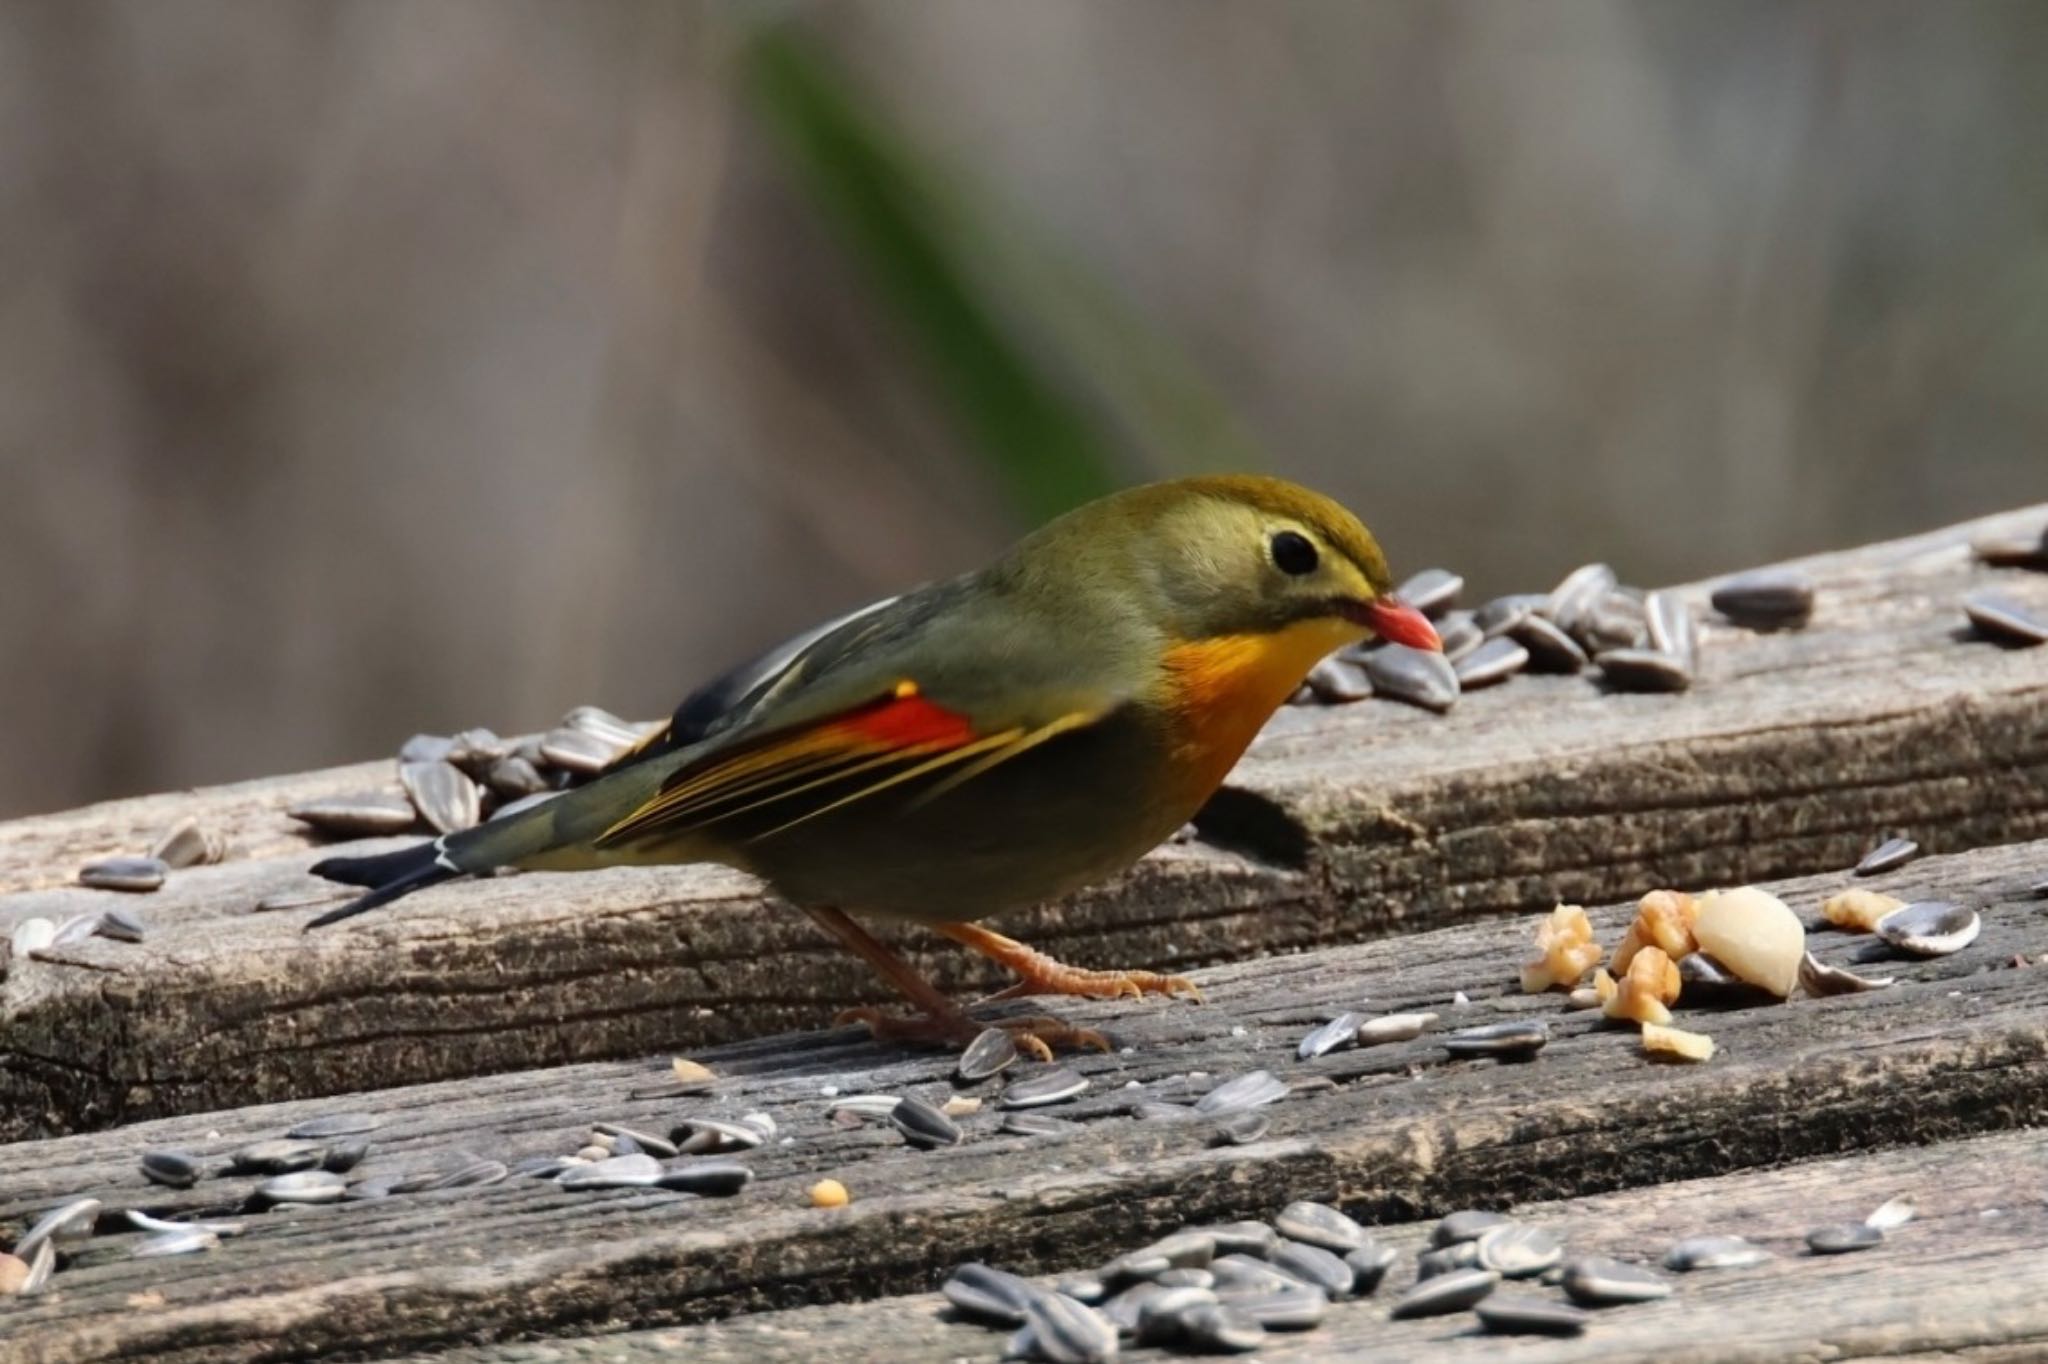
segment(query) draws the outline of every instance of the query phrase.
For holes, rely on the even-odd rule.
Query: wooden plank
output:
[[[1708,626],[1700,687],[1683,697],[1604,695],[1586,678],[1529,678],[1469,697],[1443,719],[1386,702],[1280,716],[1204,821],[1217,843],[1171,847],[1109,886],[1005,920],[1008,930],[1077,963],[1187,967],[1582,899],[1612,898],[1649,883],[1702,884],[1846,865],[1885,828],[1907,828],[1932,850],[2048,835],[2048,655],[1961,639],[1956,599],[1996,575],[2016,595],[2048,609],[2048,575],[1982,569],[1965,549],[1972,534],[2048,517],[2039,507],[1912,540],[1807,561],[1822,590],[1813,628],[1768,636]],[[123,902],[152,921],[145,944],[84,943],[9,972],[0,1006],[0,1137],[80,1129],[171,1113],[709,1043],[815,1023],[879,990],[870,975],[744,879],[714,868],[620,870],[569,880],[537,874],[437,887],[359,925],[302,937],[304,913],[256,914],[264,894],[315,885],[302,874],[312,855],[280,814],[297,795],[390,780],[375,764],[180,798],[152,798],[0,827],[0,875],[30,885],[69,875],[77,858],[140,845],[182,808],[230,822],[244,860],[179,874],[161,894]],[[914,932],[901,939],[942,986],[967,993],[998,983],[996,968]],[[0,929],[34,913],[63,918],[106,903],[106,893],[47,888],[0,899]]]
[[[1265,1361],[1426,1359],[1451,1364],[1638,1364],[1774,1364],[1787,1359],[1861,1360],[1914,1358],[2031,1361],[2048,1355],[2048,1235],[2048,1133],[2036,1130],[1516,1208],[1519,1218],[1562,1234],[1572,1254],[1607,1254],[1652,1264],[1682,1235],[1732,1231],[1749,1236],[1781,1257],[1755,1269],[1672,1276],[1678,1292],[1664,1302],[1601,1311],[1583,1338],[1505,1338],[1476,1332],[1470,1312],[1421,1321],[1388,1321],[1386,1304],[1413,1280],[1413,1255],[1427,1244],[1429,1222],[1388,1227],[1380,1236],[1404,1256],[1374,1300],[1339,1303],[1316,1331],[1271,1335],[1257,1355]],[[768,1313],[702,1326],[453,1350],[441,1364],[627,1364],[682,1359],[708,1364],[887,1358],[900,1364],[998,1358],[1006,1335],[955,1318],[936,1293]],[[1901,1191],[1914,1194],[1920,1215],[1876,1250],[1844,1258],[1807,1254],[1802,1233],[1814,1226],[1856,1221]],[[1169,1352],[1126,1350],[1125,1358],[1173,1359]],[[1511,1285],[1511,1290],[1557,1298],[1558,1290]]]
[[[366,1108],[387,1120],[364,1176],[468,1151],[505,1160],[572,1149],[592,1119],[663,1131],[682,1114],[768,1112],[788,1140],[752,1154],[756,1183],[729,1202],[656,1192],[575,1195],[532,1181],[256,1217],[251,1235],[175,1263],[127,1260],[123,1240],[104,1237],[57,1277],[58,1294],[0,1309],[0,1333],[44,1359],[268,1360],[684,1323],[801,1304],[929,1289],[953,1263],[983,1257],[1026,1271],[1084,1266],[1183,1222],[1269,1215],[1292,1197],[1332,1198],[1372,1222],[1399,1222],[1460,1206],[1574,1197],[1889,1145],[1942,1141],[2048,1122],[2048,970],[2010,964],[2048,949],[2048,901],[2021,897],[2048,859],[2041,842],[1914,862],[1882,882],[1902,893],[1937,893],[1982,908],[1983,937],[1953,958],[1899,964],[1900,986],[1872,994],[1685,1016],[1722,1044],[1710,1065],[1684,1069],[1645,1062],[1633,1037],[1511,986],[1530,925],[1495,921],[1206,971],[1207,1006],[1075,1007],[1076,1019],[1108,1025],[1130,1050],[1076,1060],[1094,1088],[1058,1114],[1081,1124],[1074,1136],[1037,1140],[998,1135],[993,1110],[964,1119],[971,1140],[947,1151],[912,1152],[887,1128],[840,1129],[825,1116],[824,1087],[945,1095],[949,1058],[895,1054],[838,1031],[738,1044],[703,1056],[726,1078],[710,1100],[631,1097],[666,1076],[662,1062],[594,1064],[157,1122],[0,1150],[0,1221],[18,1224],[72,1195],[100,1196],[109,1209],[227,1210],[249,1183],[212,1179],[185,1193],[144,1186],[133,1162],[152,1145],[220,1153],[322,1110]],[[1374,1010],[1437,1009],[1453,1024],[1535,1015],[1552,1019],[1556,1040],[1529,1066],[1450,1060],[1433,1039],[1295,1062],[1295,1042],[1320,1016],[1367,1001]],[[1137,1099],[1188,1097],[1216,1078],[1265,1066],[1299,1084],[1257,1144],[1217,1148],[1198,1125],[1139,1121],[1128,1110]],[[844,1181],[856,1201],[837,1213],[809,1209],[803,1190],[825,1174]],[[1837,872],[1779,886],[1807,914],[1847,877]],[[1847,960],[1858,940],[1815,934],[1826,960]],[[1611,943],[1629,911],[1609,908],[1594,917]]]

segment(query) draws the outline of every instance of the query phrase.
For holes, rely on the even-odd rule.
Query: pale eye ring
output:
[[[1305,536],[1293,530],[1282,530],[1271,535],[1269,546],[1273,562],[1282,572],[1292,576],[1304,576],[1315,571],[1319,558],[1315,545]]]

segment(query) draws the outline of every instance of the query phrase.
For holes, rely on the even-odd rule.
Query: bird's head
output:
[[[1117,593],[1172,639],[1194,640],[1282,634],[1323,641],[1323,652],[1369,635],[1428,650],[1441,647],[1429,620],[1394,597],[1386,558],[1365,526],[1341,504],[1298,485],[1277,478],[1233,475],[1187,478],[1140,487],[1094,502],[1051,525],[1020,547],[1034,567],[1052,577],[1115,581]]]

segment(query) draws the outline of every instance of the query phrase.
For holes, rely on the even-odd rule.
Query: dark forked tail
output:
[[[312,866],[311,873],[337,882],[367,888],[368,893],[314,918],[305,927],[310,930],[364,913],[417,890],[460,876],[462,871],[443,860],[445,839],[437,839],[382,855],[328,858]]]

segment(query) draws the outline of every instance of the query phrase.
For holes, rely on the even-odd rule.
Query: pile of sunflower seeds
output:
[[[1378,640],[1341,650],[1316,666],[1292,700],[1297,704],[1343,704],[1379,695],[1443,713],[1465,692],[1500,683],[1522,671],[1571,674],[1593,669],[1604,686],[1620,691],[1673,692],[1689,688],[1695,675],[1699,636],[1690,606],[1673,590],[1646,591],[1621,584],[1612,567],[1594,562],[1573,571],[1548,594],[1505,594],[1471,611],[1457,608],[1464,579],[1448,569],[1428,568],[1401,583],[1395,594],[1433,620],[1444,646],[1441,655]],[[1813,605],[1813,584],[1798,572],[1777,571],[1728,581],[1714,595],[1715,608],[1733,622],[1759,629],[1802,623]]]
[[[958,1318],[1011,1332],[1003,1356],[1065,1364],[1094,1364],[1114,1358],[1125,1343],[1193,1353],[1244,1353],[1260,1349],[1272,1333],[1305,1332],[1321,1324],[1335,1303],[1373,1298],[1401,1256],[1337,1207],[1298,1200],[1269,1221],[1186,1227],[1089,1271],[1066,1274],[1049,1286],[979,1262],[958,1265],[941,1287],[949,1309]],[[1438,1222],[1414,1261],[1414,1281],[1388,1304],[1389,1321],[1473,1312],[1481,1329],[1494,1334],[1572,1336],[1581,1333],[1600,1311],[1672,1297],[1676,1283],[1649,1266],[1599,1255],[1570,1256],[1562,1237],[1542,1226],[1476,1208],[1450,1214]],[[1912,1200],[1896,1197],[1857,1224],[1816,1228],[1805,1236],[1810,1255],[1842,1254],[1876,1247],[1914,1216]],[[1740,1236],[1698,1236],[1677,1242],[1663,1256],[1663,1269],[1678,1273],[1754,1267],[1776,1256]]]

